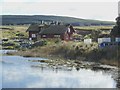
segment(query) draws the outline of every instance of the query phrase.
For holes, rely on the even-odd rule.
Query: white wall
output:
[[[120,38],[115,38],[115,42],[120,42]]]
[[[84,39],[84,43],[87,44],[91,44],[92,43],[92,39]]]
[[[111,42],[111,38],[98,38],[98,43],[109,42]]]

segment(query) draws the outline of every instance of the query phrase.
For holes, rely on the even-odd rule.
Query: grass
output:
[[[112,26],[81,26],[83,27],[79,26],[75,26],[73,27],[77,29],[90,30],[94,30],[107,29],[112,29],[114,27]]]
[[[59,39],[45,39],[45,40],[47,43],[48,44],[43,46],[37,47],[36,47],[32,49],[21,50],[17,52],[8,53],[8,54],[13,55],[19,55],[27,57],[53,57],[57,58],[72,59],[91,61],[98,62],[105,64],[115,65],[117,66],[120,61],[117,59],[120,58],[120,51],[119,47],[108,47],[101,49],[102,48],[98,48],[98,44],[97,43],[93,43],[88,45],[83,43],[84,42],[76,42],[70,41],[72,42],[66,42],[62,41]],[[28,26],[0,26],[6,28],[10,28],[10,30],[4,29],[6,30],[0,30],[0,33],[2,33],[2,37],[0,37],[0,39],[4,38],[8,38],[8,39],[16,37],[16,34],[24,34],[25,37],[28,37],[28,33],[26,33]],[[93,29],[93,27],[96,31],[96,29],[105,28],[112,28],[112,26],[91,26],[87,27],[80,27],[78,28]]]
[[[0,26],[0,28],[6,28],[6,29],[0,30],[0,35],[1,33],[0,39],[4,38],[8,38],[8,39],[12,38],[17,37],[16,34],[20,34],[19,33],[24,35],[24,37],[28,37],[28,33],[26,31],[29,26],[23,26],[25,25],[19,26],[21,25],[17,26],[12,26],[14,25],[10,26]],[[78,26],[80,27],[77,26],[73,28],[88,30],[94,30],[107,29],[112,29],[113,26],[86,26],[82,27]],[[103,31],[102,33],[107,33]],[[7,28],[8,28],[9,29],[7,29]],[[109,32],[108,31],[108,33],[109,33]]]
[[[119,66],[120,62],[120,46],[116,46],[118,45],[114,46],[107,46],[104,48],[100,48],[96,49],[96,48],[91,51],[87,54],[86,55],[86,59],[88,59],[90,61],[101,62],[99,63],[110,65]]]
[[[19,52],[15,53],[17,52],[13,53],[15,52],[9,53],[14,55],[15,54],[27,57],[46,57],[50,58],[51,57],[67,59],[74,60],[86,61],[95,62],[99,63],[112,65],[117,66],[118,66],[119,63],[120,65],[120,60],[117,59],[120,58],[120,51],[116,45],[116,47],[112,47],[98,48],[98,45],[96,43],[90,44],[88,45],[81,42],[77,43],[79,42],[60,42],[56,44],[56,43],[50,45],[46,45],[41,47],[37,47],[32,49],[17,51]]]
[[[11,38],[15,38],[17,36],[15,35],[19,33],[24,35],[24,37],[28,37],[28,33],[27,35],[26,31],[28,27],[29,26],[0,26],[0,28],[7,28],[9,29],[4,29],[0,30],[1,35],[0,39],[6,38],[10,39]]]

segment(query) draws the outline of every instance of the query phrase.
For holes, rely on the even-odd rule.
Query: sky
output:
[[[0,6],[2,6],[0,14],[3,15],[49,15],[66,16],[75,17],[79,18],[88,19],[92,19],[108,21],[115,21],[115,19],[118,15],[118,0],[89,0],[89,3],[88,0],[68,0],[56,0],[58,1],[52,0],[34,0],[4,0],[0,0]]]

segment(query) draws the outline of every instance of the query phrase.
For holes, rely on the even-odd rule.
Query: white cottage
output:
[[[87,44],[91,44],[92,43],[92,39],[84,39],[84,43]]]
[[[116,37],[115,40],[115,42],[120,42],[120,37]]]
[[[98,43],[109,42],[111,42],[111,38],[98,38]]]

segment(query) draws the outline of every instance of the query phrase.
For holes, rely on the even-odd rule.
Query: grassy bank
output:
[[[104,64],[115,65],[119,66],[118,65],[120,62],[120,60],[118,60],[120,57],[120,47],[116,46],[110,46],[103,48],[98,48],[98,44],[97,43],[93,43],[88,45],[83,43],[84,42],[66,42],[56,39],[57,40],[50,39],[46,39],[47,45],[36,47],[35,47],[31,49],[26,49],[17,51],[19,52],[11,53],[7,53],[10,54],[15,54],[28,57],[40,57],[57,58],[68,59],[75,60],[88,61],[95,62],[99,62]],[[1,30],[0,29],[0,33],[2,33],[2,37],[1,35],[0,39],[7,38],[9,39],[9,42],[11,42],[11,38],[19,37],[19,34],[22,34],[22,38],[23,37],[27,38],[28,37],[28,33],[26,33],[26,28],[27,30],[28,26],[0,26],[0,28],[4,28]],[[74,28],[79,28],[89,30],[87,29],[91,30],[107,29],[109,28],[110,29],[113,27],[111,26],[88,26],[84,27],[76,27]],[[91,36],[94,37],[94,35]],[[17,44],[14,45],[17,46]]]
[[[118,60],[120,57],[120,47],[116,46],[107,47],[103,48],[98,48],[98,45],[96,43],[90,44],[88,45],[81,42],[61,42],[53,43],[55,42],[50,42],[46,45],[41,47],[37,47],[32,49],[25,50],[21,50],[17,52],[13,53],[9,53],[7,54],[13,55],[15,54],[27,57],[43,57],[54,58],[52,57],[57,58],[62,58],[68,60],[68,59],[71,60],[77,60],[84,61],[97,62],[99,63],[111,65],[118,66],[119,63],[120,65],[120,60]]]

